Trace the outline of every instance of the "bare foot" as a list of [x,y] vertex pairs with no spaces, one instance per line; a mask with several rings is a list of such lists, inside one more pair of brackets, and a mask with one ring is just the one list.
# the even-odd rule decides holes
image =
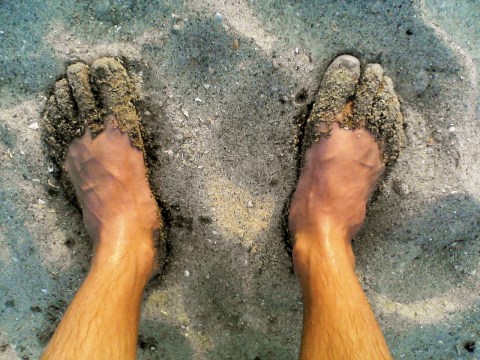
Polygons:
[[128,254],[138,254],[147,271],[152,271],[154,252],[153,235],[161,226],[159,210],[148,183],[139,124],[139,119],[132,101],[136,98],[135,88],[122,65],[116,60],[109,58],[95,60],[91,67],[81,63],[68,66],[67,77],[58,81],[55,86],[55,93],[49,100],[45,117],[47,140],[52,155],[63,172],[64,184],[68,177],[75,191],[78,202],[81,207],[85,226],[95,245],[94,254],[94,262],[101,258],[109,261],[115,258],[121,258]]
[[321,243],[327,239],[344,239],[351,257],[350,241],[359,230],[364,222],[367,202],[385,166],[393,164],[398,154],[402,140],[401,135],[402,118],[399,107],[390,79],[383,75],[383,71],[380,65],[368,65],[360,77],[360,64],[357,58],[345,55],[337,58],[330,66],[325,73],[318,96],[307,125],[304,143],[305,155],[304,162],[298,184],[291,203],[289,215],[289,228],[295,238],[294,257],[296,249],[304,248],[310,250],[313,242]]

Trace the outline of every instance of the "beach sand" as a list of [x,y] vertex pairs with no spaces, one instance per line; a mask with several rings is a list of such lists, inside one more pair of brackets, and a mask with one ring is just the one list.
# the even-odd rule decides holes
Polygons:
[[406,147],[370,206],[365,226],[354,242],[359,277],[380,322],[395,359],[478,359],[480,348],[480,230],[480,152],[479,129],[480,4],[474,0],[459,2],[434,0],[398,1],[217,0],[193,1],[91,1],[1,1],[0,16],[0,359],[37,359],[88,270],[91,248],[78,211],[58,185],[58,170],[46,154],[42,136],[42,113],[55,81],[62,77],[68,64],[80,61],[88,63],[101,56],[119,57],[135,81],[142,98],[138,104],[146,138],[152,185],[162,203],[167,226],[168,258],[162,272],[150,282],[143,303],[138,352],[138,359],[294,359],[298,356],[302,314],[301,296],[286,245],[283,213],[298,176],[299,136],[326,67],[339,54],[353,54],[363,63],[381,63],[399,95],[406,124]]

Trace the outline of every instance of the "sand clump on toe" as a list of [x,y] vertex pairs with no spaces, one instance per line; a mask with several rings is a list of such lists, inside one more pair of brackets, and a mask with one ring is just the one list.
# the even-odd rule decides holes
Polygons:
[[400,108],[400,104],[393,88],[392,80],[383,74],[383,68],[378,64],[368,64],[362,73],[359,60],[353,56],[343,55],[338,57],[330,64],[323,77],[319,91],[306,125],[302,151],[303,152],[321,137],[329,137],[332,132],[332,123],[337,122],[341,128],[353,130],[359,128],[365,127],[371,132],[380,147],[384,164],[387,168],[392,166],[396,161],[404,144],[404,121]]

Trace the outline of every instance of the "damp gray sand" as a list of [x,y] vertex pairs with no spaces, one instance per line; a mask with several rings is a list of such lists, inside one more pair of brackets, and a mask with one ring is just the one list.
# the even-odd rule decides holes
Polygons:
[[393,168],[370,207],[364,230],[354,239],[357,271],[385,334],[395,359],[470,359],[478,357],[480,299],[479,238],[480,199],[479,90],[480,57],[478,7],[476,1],[450,2],[437,0],[361,1],[161,1],[62,2],[61,8],[54,2],[27,0],[0,3],[0,292],[0,359],[36,359],[88,271],[91,247],[79,213],[56,180],[57,168],[47,153],[40,133],[45,130],[42,117],[55,82],[65,77],[67,66],[80,62],[90,66],[97,58],[119,57],[137,91],[136,110],[141,119],[152,187],[163,201],[170,256],[162,276],[152,279],[144,298],[138,348],[138,359],[296,359],[300,338],[302,310],[301,295],[284,242],[282,210],[296,183],[302,128],[329,64],[340,54],[351,54],[361,60],[360,82],[369,64],[380,64],[386,77],[391,78],[404,115],[406,142]]

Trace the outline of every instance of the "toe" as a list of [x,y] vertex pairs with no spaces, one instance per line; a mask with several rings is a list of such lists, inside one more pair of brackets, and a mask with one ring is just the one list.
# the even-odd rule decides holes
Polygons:
[[376,96],[379,91],[380,85],[383,79],[383,68],[378,64],[368,64],[365,69],[360,79],[360,83],[355,94],[354,107],[354,117],[357,122],[358,126],[364,126],[371,114],[373,104]]
[[68,146],[75,137],[81,136],[83,129],[83,122],[79,121],[77,114],[75,103],[68,81],[64,78],[56,82],[54,89],[54,93],[49,99],[46,106],[44,116],[44,124],[46,140],[49,145],[49,152],[52,157],[60,167],[63,163]]
[[384,163],[388,166],[393,165],[397,158],[404,143],[404,136],[403,126],[404,122],[400,107],[400,103],[394,90],[392,81],[389,77],[384,76],[380,84],[378,93],[374,100],[371,115],[367,121],[366,126],[380,143],[383,149]]
[[92,65],[92,79],[97,89],[102,107],[106,115],[114,115],[122,131],[129,131],[133,128],[138,127],[138,118],[135,107],[132,102],[137,97],[135,88],[124,67],[119,62],[112,58],[102,58],[95,61]]
[[55,95],[52,95],[48,100],[46,106],[44,116],[44,124],[43,128],[45,132],[44,135],[49,147],[48,147],[50,156],[55,159],[56,162],[59,163],[58,155],[61,153],[61,147],[59,141],[59,135],[57,131],[58,127],[63,121],[63,117],[59,111],[56,102]]
[[114,126],[119,128],[123,132],[128,132],[130,138],[133,144],[138,148],[143,150],[143,143],[140,130],[140,121],[135,108],[133,101],[138,97],[135,86],[129,77],[124,67],[119,62],[112,58],[102,58],[96,60],[92,65],[92,78],[94,85],[98,91],[103,113],[107,116],[106,120],[115,119]]
[[360,75],[360,63],[358,59],[352,56],[347,55],[343,55],[336,58],[330,65],[324,74],[316,100],[306,124],[302,146],[302,153],[304,154],[307,148],[321,136],[330,136],[332,131],[332,124],[336,122],[340,123],[341,127],[350,127],[349,121],[350,115],[351,103],[350,99],[354,96]]
[[58,143],[61,144],[63,151],[61,152],[63,157],[67,147],[76,137],[80,137],[82,135],[84,127],[84,121],[78,117],[77,110],[71,88],[68,81],[64,78],[56,82],[54,89],[54,94],[55,100],[54,105],[54,109],[52,109],[52,119],[56,119],[54,122],[54,128]]
[[59,112],[63,114],[68,121],[75,122],[77,121],[77,116],[74,98],[70,87],[68,82],[65,78],[56,82],[54,90],[54,94],[57,106]]
[[73,96],[77,105],[79,119],[89,126],[93,132],[98,125],[99,119],[99,113],[96,104],[95,98],[90,85],[90,68],[86,65],[82,63],[76,63],[68,67],[67,72],[68,81],[71,87]]
[[327,69],[322,80],[319,92],[312,111],[313,117],[311,120],[319,119],[320,121],[331,122],[335,121],[337,115],[342,112],[346,104],[354,95],[360,75],[360,63],[358,59],[352,56],[346,55],[342,55],[334,60]]

